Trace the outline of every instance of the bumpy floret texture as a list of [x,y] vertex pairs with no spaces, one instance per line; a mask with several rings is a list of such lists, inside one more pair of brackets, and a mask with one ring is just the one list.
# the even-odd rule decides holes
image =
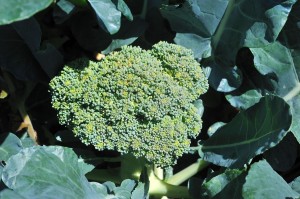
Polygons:
[[208,89],[207,80],[204,76],[198,63],[194,61],[191,52],[184,48],[162,42],[149,51],[143,50],[138,47],[125,46],[119,51],[113,52],[100,62],[95,62],[82,58],[71,63],[62,70],[60,74],[50,81],[50,90],[52,94],[52,105],[58,112],[58,116],[60,124],[67,125],[80,138],[82,142],[88,145],[92,144],[97,150],[109,149],[118,151],[123,154],[131,153],[136,157],[143,157],[161,167],[173,165],[180,156],[187,151],[190,145],[190,138],[198,135],[202,125],[200,116],[192,102]]

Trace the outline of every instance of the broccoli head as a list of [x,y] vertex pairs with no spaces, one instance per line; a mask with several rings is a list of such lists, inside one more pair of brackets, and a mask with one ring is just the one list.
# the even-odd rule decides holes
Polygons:
[[131,153],[136,157],[143,157],[161,167],[173,165],[179,157],[189,149],[190,139],[196,137],[201,129],[202,122],[193,103],[200,95],[206,92],[208,84],[199,64],[194,59],[191,51],[178,45],[161,42],[153,46],[153,50],[144,50],[138,47],[124,46],[120,51],[112,52],[99,62],[95,62],[82,58],[78,59],[65,66],[59,75],[52,79],[50,83],[50,91],[52,95],[52,106],[57,110],[60,123],[67,126],[80,138],[83,143],[88,145],[92,144],[96,149],[101,150],[105,149],[116,150],[123,154]]

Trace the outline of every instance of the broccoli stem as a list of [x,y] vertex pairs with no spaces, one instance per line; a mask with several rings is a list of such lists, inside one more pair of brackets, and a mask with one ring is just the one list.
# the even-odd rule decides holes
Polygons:
[[133,179],[138,180],[142,172],[142,170],[146,168],[149,178],[149,194],[152,196],[158,197],[165,196],[171,197],[190,198],[189,192],[187,187],[183,186],[178,186],[169,184],[158,178],[154,173],[161,169],[158,169],[153,166],[155,165],[150,165],[142,158],[138,158],[138,159],[133,156],[128,154],[122,157],[120,175],[122,179]]
[[120,175],[122,179],[132,179],[137,180],[139,179],[145,164],[146,164],[146,161],[144,159],[140,158],[136,159],[133,155],[129,154],[125,154],[127,155],[123,155],[121,161],[121,168]]
[[164,170],[161,168],[154,166],[154,171],[153,169],[155,176],[156,176],[160,179],[163,180],[164,178]]
[[183,198],[187,199],[191,198],[189,191],[187,187],[183,186],[172,185],[167,183],[160,179],[155,175],[153,167],[149,167],[148,165],[147,170],[148,168],[149,182],[150,185],[149,190],[149,195],[157,197],[168,196],[166,197]]
[[202,170],[208,166],[209,164],[209,163],[203,160],[198,160],[197,162],[192,164],[186,168],[177,173],[165,180],[166,183],[173,185],[179,185],[185,181],[187,180],[198,172]]
[[183,182],[187,180],[198,172],[207,167],[209,163],[203,160],[199,160],[186,168],[167,179],[166,180],[160,179],[160,176],[156,176],[157,172],[160,173],[161,169],[155,168],[154,165],[150,165],[142,158],[138,158],[138,159],[133,156],[128,154],[121,157],[121,167],[113,169],[95,169],[89,173],[86,174],[86,176],[89,180],[101,182],[110,181],[120,184],[124,179],[130,179],[139,180],[140,175],[141,177],[142,170],[146,168],[149,180],[149,195],[156,197],[160,197],[164,196],[178,198],[184,198],[188,199],[191,198],[188,188],[185,186],[178,186]]

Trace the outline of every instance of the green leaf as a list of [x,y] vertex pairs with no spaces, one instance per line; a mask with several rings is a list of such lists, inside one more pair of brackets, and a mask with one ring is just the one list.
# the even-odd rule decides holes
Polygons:
[[97,22],[97,21],[92,13],[88,12],[82,12],[84,13],[79,13],[71,17],[70,21],[71,27],[71,31],[74,36],[76,40],[83,49],[93,52],[101,52],[101,50],[105,49],[111,42],[112,41],[110,35],[102,29],[98,27]]
[[[136,196],[135,190],[138,188],[135,188],[136,184],[135,180],[125,179],[126,180],[122,181],[120,186],[118,187],[112,182],[108,181],[102,184],[94,182],[92,182],[90,183],[98,193],[98,198],[108,199],[141,199],[145,198],[144,196],[140,195],[138,195],[138,198],[136,198],[135,194]],[[139,186],[140,185],[136,186],[139,187]]]
[[102,52],[103,54],[107,54],[113,51],[114,50],[119,48],[124,45],[128,45],[131,44],[139,37],[145,32],[147,25],[145,21],[140,19],[136,19],[131,22],[127,21],[122,21],[122,25],[123,24],[119,32],[112,36],[112,41],[108,47],[104,50]]
[[[240,175],[244,172],[241,170],[233,169],[228,169],[224,172],[210,179],[206,182],[202,184],[201,191],[201,198],[211,198],[215,196],[219,193],[229,184]],[[232,197],[232,195],[229,196]]]
[[[9,189],[5,189],[1,191],[0,194],[0,199],[29,199],[27,198],[22,196],[22,195],[15,192]],[[31,198],[34,199],[36,198]]]
[[276,96],[265,96],[258,103],[246,110],[239,113],[228,123],[214,133],[208,140],[204,141],[201,149],[204,154],[204,160],[208,161],[221,166],[236,168],[243,167],[250,159],[274,146],[280,142],[286,134],[291,124],[291,116],[289,106],[284,100]]
[[275,171],[286,172],[293,167],[294,163],[296,162],[297,156],[298,143],[292,133],[288,133],[279,144],[265,152],[264,155],[265,158]]
[[[63,58],[60,52],[52,45],[49,42],[41,43],[41,36],[42,38],[41,30],[37,21],[33,18],[30,19],[12,24],[12,25],[18,34],[23,40],[30,50],[32,54],[43,70],[48,76],[50,78],[52,78],[58,73],[62,66],[63,62]],[[51,62],[48,61],[51,60]]]
[[32,16],[36,13],[48,7],[53,1],[54,0],[29,0],[31,1],[25,0],[13,0],[15,1],[0,0],[0,25],[9,24],[13,22],[23,20],[28,18]]
[[[274,73],[279,74],[284,72],[288,72],[291,70],[289,70],[291,63],[293,66],[293,60],[291,59],[291,55],[288,49],[284,46],[278,42],[275,42],[271,44],[262,48],[250,48],[251,51],[254,56],[254,65],[259,72],[264,75],[274,72]],[[292,88],[292,85],[286,85],[284,89],[288,91]]]
[[64,0],[60,0],[57,4],[61,9],[62,10],[67,14],[69,14],[74,10],[75,6],[76,5],[73,5],[70,1]]
[[104,198],[108,195],[107,190],[107,188],[103,185],[97,182],[90,182],[90,183],[94,189],[96,191],[99,198]]
[[139,182],[137,186],[133,191],[132,194],[132,198],[130,199],[142,199],[147,198],[150,186],[149,175],[148,177],[147,169],[148,168],[144,167],[140,176]]
[[251,89],[239,95],[231,94],[229,94],[225,96],[228,101],[232,106],[237,108],[241,110],[244,110],[250,107],[259,102],[259,101],[262,96],[262,94],[258,91],[255,89]]
[[[299,1],[297,2],[293,8],[291,15],[290,15],[286,25],[283,30],[280,36],[280,41],[282,42],[285,47],[289,48],[289,56],[286,58],[290,61],[292,57],[293,63],[293,64],[289,66],[289,70],[294,70],[294,76],[288,76],[286,81],[288,82],[291,77],[291,84],[294,84],[295,80],[297,82],[298,90],[300,83],[299,79],[300,73],[300,41],[299,37],[296,36],[300,34],[300,25],[299,27],[300,19],[300,5]],[[296,96],[288,101],[291,107],[293,118],[291,129],[300,144],[300,123],[298,122],[300,119],[300,97],[299,92]],[[279,84],[279,86],[278,84],[279,90],[283,85]],[[294,79],[292,78],[296,78],[297,75],[298,79]]]
[[131,199],[131,192],[127,190],[124,188],[120,187],[116,187],[114,190],[114,192],[115,196],[121,199]]
[[194,101],[193,104],[196,108],[197,110],[197,114],[201,117],[202,117],[204,110],[204,108],[203,103],[201,99],[198,99]]
[[107,188],[108,193],[112,193],[113,191],[116,187],[115,183],[111,182],[112,181],[108,181],[102,184]]
[[[40,69],[38,64],[32,55],[32,54],[27,46],[15,30],[10,24],[6,26],[0,26],[0,37],[6,39],[0,41],[0,54],[1,68],[6,71],[8,71],[14,75],[17,79],[24,80],[38,80],[38,81],[46,79],[45,73]],[[36,39],[36,37],[33,30],[32,38]],[[30,43],[33,45],[33,42]]]
[[225,96],[228,102],[234,107],[240,110],[244,110],[252,106],[258,102],[262,96],[274,94],[276,85],[276,78],[274,74],[262,75],[254,66],[253,56],[249,48],[242,48],[239,52],[237,56],[237,63],[244,77],[241,86],[237,89],[231,92],[226,94]]
[[243,199],[274,199],[274,195],[277,198],[298,198],[300,195],[296,192],[291,189],[291,188],[280,175],[276,173],[268,163],[264,160],[257,163],[253,164],[250,169],[246,178],[246,181],[243,187]]
[[175,38],[174,39],[175,43],[186,47],[192,50],[194,53],[195,58],[207,58],[211,56],[212,52],[211,44],[211,40],[208,38],[204,38],[196,34],[190,33],[177,33]]
[[216,90],[222,92],[230,92],[234,90],[240,86],[242,82],[242,75],[240,71],[236,66],[232,67],[228,67],[224,64],[218,63],[215,61],[209,61],[203,64],[206,68],[207,71],[209,71],[208,75],[209,85],[213,87]]
[[[270,45],[260,49],[254,48],[250,49],[254,56],[254,61],[256,69],[262,74],[269,74],[274,73],[278,78],[276,86],[276,94],[282,97],[284,97],[292,90],[300,85],[299,77],[300,71],[300,58],[300,41],[297,35],[300,34],[300,29],[298,25],[297,25],[300,21],[300,6],[298,2],[293,8],[289,18],[286,25],[281,33],[279,37],[279,42],[275,42]],[[299,122],[300,116],[300,95],[298,94],[292,98],[287,101],[291,107],[293,118],[291,129],[300,144],[300,126]]]
[[[104,163],[104,159],[105,159],[106,162],[108,160],[104,158],[99,157],[99,154],[95,153],[96,152],[91,150],[80,148],[72,148],[77,155],[79,156],[79,160],[87,165],[90,165],[86,168],[91,168],[86,170],[89,172],[92,168],[93,167],[95,167],[99,165]],[[74,144],[76,143],[71,143]],[[78,141],[77,143],[79,143]]]
[[117,9],[114,3],[110,0],[88,0],[88,1],[94,10],[98,18],[103,23],[110,34],[114,34],[119,31],[121,24],[121,12],[118,10]]
[[[218,74],[218,79],[210,79],[212,87],[218,91],[227,92],[234,90],[239,86],[234,73],[224,73],[223,70],[227,71],[231,68],[235,66],[235,60],[238,50],[242,47],[259,47],[267,45],[276,40],[287,19],[292,7],[296,0],[276,1],[242,0],[236,1],[222,0],[224,1],[196,0],[188,0],[181,7],[175,6],[166,6],[162,9],[162,13],[168,20],[173,30],[177,33],[175,39],[176,43],[184,46],[193,50],[198,58],[206,58],[210,55],[210,63],[208,66],[212,68],[212,63],[219,65],[213,77]],[[223,86],[224,80],[226,84]],[[202,65],[207,66],[203,63]]]
[[[44,42],[46,43],[42,43],[41,49],[37,51],[34,55],[36,59],[39,63],[44,72],[45,72],[50,79],[52,79],[54,76],[58,74],[63,65],[63,57],[61,53],[50,43],[48,42]],[[51,62],[48,61],[51,60]]]
[[90,184],[84,175],[84,171],[80,168],[76,154],[70,149],[57,146],[35,146],[37,147],[26,148],[22,150],[17,154],[11,157],[4,168],[2,176],[2,180],[8,187],[26,198],[41,198],[50,199],[54,197],[58,199],[63,199],[82,198],[86,199],[93,198],[97,198],[96,192]]
[[147,185],[145,183],[139,182],[137,186],[133,191],[132,194],[131,199],[142,199],[146,198],[148,192],[147,187]]
[[219,128],[220,128],[225,125],[227,124],[223,122],[217,122],[213,124],[208,128],[207,133],[210,138]]
[[117,7],[117,8],[128,20],[132,21],[133,19],[133,18],[132,14],[129,8],[126,3],[122,0],[118,0]]
[[216,31],[228,6],[228,0],[220,1],[216,1],[202,0],[204,1],[189,0],[180,7],[174,6],[166,6],[162,8],[162,13],[169,21],[172,29],[177,32],[190,33],[194,33],[201,36],[205,38],[209,37],[215,34]]
[[0,148],[0,161],[7,161],[11,156],[16,154],[22,149],[23,149],[22,143],[20,139],[14,134],[10,133],[6,134],[1,134],[0,139],[1,143]]
[[[71,1],[67,0],[60,0],[60,1],[56,3],[56,4],[53,8],[53,10],[52,17],[56,25],[60,25],[67,21],[67,20],[71,18],[72,15],[76,13],[77,8]],[[64,41],[65,40],[70,39],[65,36],[66,37],[55,38],[56,40],[59,39]]]
[[203,180],[199,178],[193,177],[191,177],[188,181],[188,186],[189,192],[191,196],[192,199],[196,199],[201,198],[201,194],[199,190],[201,189],[201,186],[203,182]]
[[69,1],[73,4],[80,7],[84,7],[88,5],[87,0],[67,0]]
[[135,186],[136,186],[136,182],[135,181],[130,179],[127,179],[123,181],[122,182],[120,186],[121,187],[129,191],[130,192],[132,192]]
[[80,158],[78,160],[78,165],[80,169],[83,173],[84,174],[85,174],[91,171],[96,167],[92,165],[85,162],[84,159]]
[[23,148],[27,148],[31,147],[36,146],[36,144],[33,139],[29,137],[27,133],[26,132],[27,135],[26,136],[21,138],[21,140]]
[[238,176],[228,183],[218,194],[213,197],[213,199],[239,199],[243,198],[242,195],[242,189],[244,182],[245,184],[245,179],[247,174],[248,173],[244,172]]
[[290,183],[289,184],[291,188],[295,191],[300,194],[300,177],[298,177],[295,179]]
[[63,58],[60,52],[53,46],[49,43],[41,46],[41,31],[40,27],[38,23],[33,17],[29,19],[14,23],[12,25],[0,26],[0,37],[6,38],[0,41],[0,54],[1,68],[13,74],[16,78],[21,80],[42,81],[48,81],[49,78],[51,78],[58,73],[63,63]]
[[[293,50],[286,47],[278,42],[272,44],[263,48],[257,49],[250,49],[254,56],[255,67],[258,69],[261,74],[275,73],[278,79],[275,92],[278,96],[284,97],[292,90],[300,84],[299,79],[297,72],[300,68],[299,69],[300,59],[298,63],[294,56],[300,56],[300,52],[294,52],[294,55],[292,53]],[[291,129],[300,144],[300,126],[298,121],[300,118],[300,95],[295,95],[292,99],[288,99],[288,103],[291,107],[293,117]]]

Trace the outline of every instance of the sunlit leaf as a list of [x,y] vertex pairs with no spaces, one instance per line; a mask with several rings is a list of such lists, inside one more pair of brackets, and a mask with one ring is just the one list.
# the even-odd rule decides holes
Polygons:
[[117,8],[128,20],[132,21],[133,19],[133,18],[132,14],[129,8],[126,3],[122,0],[118,0],[117,7]]
[[222,166],[234,168],[240,168],[252,158],[259,154],[260,154],[279,143],[286,134],[291,124],[291,116],[289,106],[283,99],[275,96],[266,96],[259,101],[258,103],[244,111],[242,111],[234,117],[232,121],[228,123],[214,133],[208,140],[204,141],[201,149],[204,154],[204,159],[215,164]]
[[297,177],[297,178],[293,180],[293,181],[289,183],[290,187],[295,191],[300,194],[300,177]]
[[[217,194],[221,194],[224,196],[222,197],[226,197],[226,195],[224,193],[222,194],[222,191],[224,191],[225,187],[233,187],[232,184],[234,184],[235,181],[233,181],[244,172],[243,170],[239,170],[235,169],[231,170],[232,169],[227,169],[222,173],[214,177],[203,183],[200,192],[201,190],[201,198],[211,198],[216,196]],[[229,196],[232,198],[237,198],[232,195]],[[239,187],[235,185],[235,189]],[[238,182],[240,181],[235,180]]]
[[120,29],[121,23],[121,12],[118,10],[117,9],[114,3],[110,0],[88,0],[88,1],[94,10],[98,18],[104,23],[105,27],[108,31],[111,34],[115,34]]
[[11,156],[16,154],[23,148],[21,140],[14,134],[10,133],[6,133],[8,134],[2,134],[0,138],[1,145],[0,146],[0,161],[7,161]]
[[[210,80],[212,87],[218,91],[227,92],[234,90],[240,86],[234,73],[224,73],[223,70],[226,71],[235,66],[235,60],[238,50],[242,47],[261,47],[275,41],[283,27],[285,23],[293,5],[297,1],[273,1],[243,0],[235,1],[221,0],[213,1],[205,0],[201,1],[197,0],[189,0],[181,6],[165,6],[162,10],[163,15],[167,18],[170,23],[171,27],[177,34],[175,38],[175,42],[193,50],[198,58],[209,58],[211,67],[211,63],[215,63],[218,67],[215,73]],[[215,75],[220,76],[215,80]]]
[[11,157],[4,168],[2,176],[2,180],[8,187],[26,198],[41,198],[50,199],[54,197],[60,199],[82,198],[87,199],[97,198],[96,193],[87,180],[84,175],[84,170],[79,166],[76,154],[71,149],[55,146],[51,146],[47,147],[43,146],[35,146],[37,147],[26,148],[22,150],[17,154]]
[[119,48],[124,45],[128,45],[133,43],[137,38],[143,34],[146,29],[147,25],[146,22],[140,19],[136,19],[131,22],[127,21],[122,21],[123,26],[121,28],[119,31],[119,32],[112,36],[112,41],[108,47],[101,52],[105,54],[112,52],[114,50]]
[[13,22],[23,20],[28,18],[32,16],[36,13],[48,7],[53,1],[54,0],[29,0],[31,1],[25,0],[15,0],[11,1],[5,0],[0,0],[0,25],[9,24]]
[[246,178],[246,182],[243,186],[243,198],[248,199],[274,199],[274,195],[277,198],[299,198],[299,194],[291,189],[291,188],[280,175],[278,175],[266,161],[262,159],[262,161],[253,164],[250,169]]

